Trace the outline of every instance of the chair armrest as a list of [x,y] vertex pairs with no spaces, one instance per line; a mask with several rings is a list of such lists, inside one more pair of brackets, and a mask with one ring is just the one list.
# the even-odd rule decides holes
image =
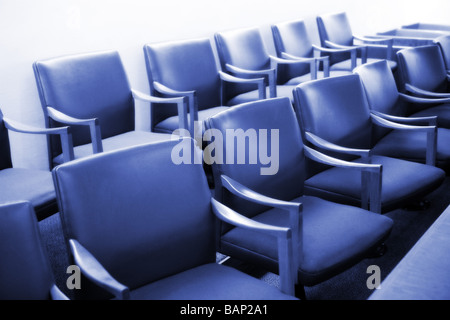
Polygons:
[[[215,214],[218,219],[226,222],[232,225],[250,230],[267,234],[277,238],[279,274],[280,278],[280,290],[285,293],[291,295],[295,295],[295,285],[297,277],[299,249],[297,249],[299,244],[301,244],[298,239],[294,237],[294,233],[292,228],[280,227],[257,222],[238,213],[212,198],[211,201],[213,213]],[[303,229],[299,223],[300,214],[297,214],[297,224],[293,226],[297,231]]]
[[[428,131],[432,131],[436,129],[436,126],[431,125],[425,126],[412,125],[399,123],[393,121],[393,119],[387,119],[388,117],[393,118],[395,117],[393,116],[388,116],[384,114],[371,112],[371,117],[373,122],[378,125],[387,128],[394,129],[409,130]],[[407,118],[403,118],[404,121]]]
[[52,299],[53,300],[69,300],[69,298],[55,285],[53,285],[50,290],[50,295]]
[[77,118],[67,115],[62,112],[55,109],[51,107],[47,107],[48,115],[52,119],[65,124],[72,125],[85,125],[89,126],[93,125],[97,125],[100,123],[99,122],[98,118],[94,118],[84,119]]
[[139,91],[132,89],[132,94],[134,99],[152,103],[166,103],[170,104],[174,103],[185,102],[187,101],[185,96],[181,96],[170,98],[157,97],[149,95]]
[[244,228],[249,229],[262,231],[267,234],[278,237],[292,238],[292,233],[290,228],[284,227],[275,226],[262,223],[251,219],[238,213],[222,204],[218,201],[211,197],[211,203],[212,203],[215,215],[221,220],[235,226]]
[[285,201],[280,200],[268,197],[260,194],[246,187],[235,180],[227,176],[223,175],[221,177],[222,186],[234,194],[249,201],[251,201],[263,205],[281,209],[286,210],[294,210],[299,212],[302,204]]
[[247,79],[236,77],[230,74],[228,74],[222,71],[219,71],[219,76],[222,81],[224,81],[232,83],[244,83],[255,84],[258,86],[259,98],[260,99],[266,99],[265,80],[264,78],[255,78]]
[[129,299],[129,288],[120,283],[111,276],[108,272],[93,255],[76,240],[74,239],[69,239],[69,244],[76,263],[85,276],[95,283],[109,292],[119,299],[125,300]]
[[179,129],[189,130],[188,117],[188,96],[178,96],[170,98],[165,98],[152,96],[138,91],[133,89],[132,90],[132,94],[134,99],[146,102],[153,103],[173,104],[177,104],[177,109],[179,120]]
[[353,45],[347,46],[349,45],[343,45],[337,44],[328,40],[326,40],[325,43],[329,48],[336,49],[344,49],[348,50],[353,49],[359,49],[364,48],[367,46],[365,45]]
[[191,117],[191,123],[198,120],[197,94],[195,90],[189,91],[181,91],[170,88],[156,81],[153,82],[153,83],[155,90],[164,95],[166,95],[172,97],[180,97],[184,96],[188,97],[188,110],[193,113],[194,117]]
[[70,127],[66,126],[65,127],[47,128],[43,128],[26,125],[15,121],[5,117],[3,117],[3,120],[5,124],[5,127],[10,130],[13,131],[21,133],[36,134],[61,134],[66,133],[70,131]]
[[388,44],[393,42],[393,38],[392,37],[374,36],[365,36],[353,35],[353,38],[361,41],[377,43],[386,43]]
[[357,49],[361,50],[361,56],[362,62],[363,64],[367,62],[367,46],[360,45],[346,46],[337,44],[327,40],[326,39],[325,43],[329,48],[333,49],[337,49],[347,51],[349,51],[351,55],[351,67],[352,71],[355,67],[356,69],[357,61]]
[[421,126],[405,124],[397,123],[379,116],[373,113],[371,113],[372,120],[375,124],[386,128],[403,130],[407,130],[422,131],[427,133],[426,163],[426,164],[434,166],[436,162],[437,142],[437,128],[435,125]]
[[270,97],[273,98],[277,96],[276,87],[276,69],[274,68],[267,69],[261,70],[251,70],[240,68],[226,63],[226,67],[228,71],[233,73],[236,74],[248,75],[253,76],[262,75],[266,77],[268,82],[269,87]]
[[[186,96],[188,99],[188,106],[187,110],[194,116],[189,116],[189,123],[190,121],[189,128],[191,137],[195,137],[195,122],[198,121],[198,113],[197,94],[195,90],[189,91],[181,91],[170,88],[158,82],[154,81],[153,83],[154,87],[159,93],[173,97],[177,97]],[[185,119],[187,119],[187,112],[184,116]],[[181,123],[178,125],[182,125]]]
[[70,161],[74,159],[74,153],[72,135],[70,127],[67,126],[54,128],[39,128],[18,123],[8,118],[3,117],[3,122],[5,123],[5,127],[9,130],[21,133],[34,134],[56,134],[60,135],[60,138],[63,154],[64,163]]
[[91,137],[93,153],[99,153],[103,151],[100,124],[98,118],[82,119],[75,118],[67,115],[51,107],[47,107],[48,115],[52,119],[65,124],[72,125],[80,125],[89,126]]
[[407,95],[403,93],[399,93],[400,98],[405,101],[413,103],[422,104],[427,104],[446,103],[450,103],[450,97],[448,98],[426,98],[413,96]]
[[354,35],[353,34],[353,38],[357,40],[365,42],[378,43],[383,43],[385,44],[387,48],[386,57],[388,59],[392,59],[393,57],[393,46],[394,40],[392,37],[374,36],[369,37],[365,37]]
[[181,91],[170,88],[160,83],[161,82],[154,81],[153,84],[154,88],[160,93],[169,96],[175,97],[179,97],[186,96],[193,97],[197,94],[195,90],[189,91]]
[[328,57],[324,56],[325,57],[301,57],[284,52],[281,52],[281,59],[294,60],[303,61],[304,63],[308,63],[313,61],[322,60],[328,60]]
[[282,58],[275,57],[270,55],[271,62],[276,64],[280,63],[281,64],[309,64],[310,68],[311,80],[317,79],[317,73],[319,66],[320,61],[324,61],[324,66],[327,70],[326,71],[329,76],[329,66],[328,57],[317,57],[308,58],[295,56],[284,52],[281,53]]
[[[274,63],[277,64],[300,64],[304,63],[314,62],[317,60],[314,58],[301,58],[299,57],[292,59],[285,57],[281,58],[271,55],[269,55],[270,60]],[[287,56],[289,54],[284,54],[284,56]]]
[[309,132],[305,132],[306,140],[310,142],[314,145],[318,147],[322,148],[326,150],[338,152],[346,154],[356,155],[357,156],[366,157],[370,156],[370,150],[368,149],[361,149],[349,148],[337,145],[323,139]]
[[382,164],[361,163],[345,161],[331,157],[311,148],[304,146],[305,156],[317,162],[331,166],[356,170],[361,171],[361,180],[362,184],[361,197],[361,204],[362,208],[367,209],[376,213],[381,213],[381,201],[382,179]]
[[316,50],[321,52],[332,53],[343,53],[347,52],[351,53],[352,52],[356,52],[356,48],[354,47],[348,47],[339,49],[337,48],[329,48],[323,47],[313,44],[312,43],[312,47]]
[[238,67],[233,65],[227,64],[226,65],[227,70],[231,72],[236,74],[253,75],[270,75],[274,73],[275,71],[275,69],[273,68],[261,70],[251,70]]
[[407,90],[412,93],[422,95],[429,97],[442,98],[450,98],[450,93],[438,93],[425,90],[419,88],[407,83],[405,86],[406,90]]
[[424,123],[431,126],[436,126],[437,122],[437,116],[433,116],[413,117],[407,117],[395,116],[388,114],[383,113],[376,111],[372,111],[372,113],[384,119],[399,123],[408,124],[413,124],[420,125]]
[[305,155],[314,161],[329,165],[331,166],[344,168],[355,169],[361,171],[365,171],[375,173],[379,173],[381,169],[382,164],[372,164],[353,162],[343,160],[332,157],[306,146],[304,146],[305,150]]

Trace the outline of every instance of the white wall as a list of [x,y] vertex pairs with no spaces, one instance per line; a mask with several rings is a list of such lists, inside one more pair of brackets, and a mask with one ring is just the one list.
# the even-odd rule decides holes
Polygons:
[[[282,21],[301,18],[307,23],[314,41],[318,38],[315,23],[315,16],[321,13],[347,11],[354,33],[361,34],[371,34],[418,21],[449,24],[450,1],[446,0],[340,0],[317,0],[313,1],[299,0],[162,0],[158,1],[150,0],[0,0],[0,107],[6,116],[27,124],[42,126],[44,122],[31,64],[36,60],[67,54],[107,49],[116,49],[121,53],[132,87],[148,93],[148,87],[142,50],[143,43],[197,37],[211,37],[215,31],[251,26],[258,26],[270,41],[270,24]],[[11,133],[14,166],[46,169],[47,165],[45,138]],[[274,49],[269,40],[267,46],[270,51]]]

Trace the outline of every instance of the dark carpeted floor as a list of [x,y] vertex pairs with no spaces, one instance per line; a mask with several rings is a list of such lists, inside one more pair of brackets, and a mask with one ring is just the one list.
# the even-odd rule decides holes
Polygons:
[[[346,271],[331,279],[313,287],[305,287],[307,300],[366,300],[373,291],[367,288],[366,282],[369,276],[366,269],[371,265],[377,265],[381,271],[383,280],[395,266],[450,203],[450,178],[447,178],[443,185],[425,198],[431,204],[425,209],[410,208],[398,209],[385,214],[394,220],[394,226],[391,234],[386,242],[387,250],[383,256],[375,258],[368,258]],[[66,270],[69,263],[59,213],[39,222],[43,239],[48,251],[57,285],[71,298],[72,294],[66,287],[67,274]],[[224,263],[232,266],[278,287],[278,276],[242,262],[229,258]],[[217,260],[220,261],[227,258],[221,254],[217,254]]]

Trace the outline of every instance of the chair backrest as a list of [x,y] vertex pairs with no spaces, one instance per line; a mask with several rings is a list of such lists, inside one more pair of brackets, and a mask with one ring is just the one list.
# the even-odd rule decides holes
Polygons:
[[[98,52],[64,56],[35,62],[33,65],[41,102],[47,120],[47,107],[49,106],[68,115],[79,118],[98,118],[100,123],[102,138],[107,138],[115,135],[134,130],[135,126],[135,117],[134,102],[126,73],[118,52],[113,51]],[[74,128],[72,132],[74,147],[91,142],[89,128]],[[52,158],[61,152],[56,138],[50,142]]]
[[365,64],[357,67],[354,72],[359,75],[363,84],[368,100],[370,108],[376,111],[392,115],[405,116],[407,111],[403,108],[400,108],[401,104],[398,103],[399,98],[399,94],[394,76],[386,60],[381,60],[379,61]]
[[[220,96],[220,79],[218,73],[218,69],[210,40],[206,38],[196,39],[150,44],[144,45],[144,54],[146,63],[149,82],[152,94],[156,94],[154,88],[153,82],[156,81],[172,89],[183,91],[196,91],[199,110],[219,106],[221,101]],[[167,105],[154,111],[155,123],[159,122],[168,117],[176,114],[176,110],[170,110],[166,114]]]
[[130,290],[199,265],[215,261],[215,225],[210,203],[211,195],[201,164],[188,164],[177,164],[179,159],[172,158],[178,156],[181,146],[185,147],[184,152],[201,152],[190,138],[148,144],[96,155],[66,163],[57,167],[52,171],[54,178],[66,239],[75,239],[97,258],[113,277],[130,288]]
[[445,65],[447,70],[450,70],[450,35],[445,35],[447,36],[442,36],[435,39],[434,42],[440,47],[442,54],[444,58]]
[[[399,99],[399,93],[393,73],[386,60],[381,60],[379,61],[365,64],[357,67],[354,72],[360,76],[366,94],[370,109],[376,111],[390,115],[401,116],[408,116],[412,113],[407,103]],[[392,130],[376,126],[374,126],[374,139],[377,139],[383,136]]]
[[[207,124],[207,128],[217,130],[223,138],[223,147],[216,143],[216,155],[222,155],[212,164],[217,190],[216,196],[227,205],[241,213],[251,217],[265,209],[260,206],[252,205],[226,192],[222,193],[220,181],[220,175],[224,174],[252,189],[265,195],[284,200],[291,200],[303,194],[304,169],[304,160],[303,145],[296,117],[289,98],[276,98],[246,103],[233,107],[210,118]],[[262,174],[262,169],[271,167],[275,170],[267,174]],[[270,165],[265,159],[264,155],[271,157]],[[241,155],[245,155],[245,161],[238,162]]]
[[[294,21],[289,21],[276,24],[271,26],[275,49],[278,57],[282,58],[282,54],[283,52],[300,57],[314,57],[314,52],[313,47],[304,22],[303,20],[296,20]],[[299,65],[280,66],[277,74],[279,82],[283,83],[293,78],[306,74],[310,72],[310,66],[307,64],[297,64]]]
[[310,132],[328,141],[345,147],[366,149],[372,147],[372,125],[370,111],[365,93],[359,76],[355,74],[350,75],[328,78],[302,83],[294,89],[294,97],[295,107],[302,128],[302,132]]
[[412,48],[403,49],[397,52],[402,81],[424,90],[439,92],[444,92],[447,88],[447,77],[444,59],[438,45],[431,45],[430,46],[410,47]]
[[[328,41],[342,45],[350,46],[353,45],[353,34],[346,12],[341,12],[339,13],[335,13],[325,14],[321,15],[316,18],[320,40],[323,47],[327,47],[325,42]],[[350,58],[349,54],[334,54],[330,56],[330,64],[345,60]]]
[[12,163],[10,150],[10,146],[8,130],[5,126],[4,122],[3,121],[3,114],[1,110],[0,111],[0,170],[12,167]]
[[0,300],[45,300],[50,299],[50,290],[54,283],[52,271],[48,256],[41,238],[39,228],[32,205],[28,201],[4,204],[0,205],[0,252],[1,256],[0,271]]
[[[270,58],[261,34],[258,28],[244,28],[242,29],[238,29],[216,33],[214,36],[221,68],[225,72],[227,72],[226,64],[230,64],[243,69],[255,70],[268,69],[271,67]],[[233,89],[230,88],[230,95],[234,95],[255,89],[255,86],[243,85],[233,86]],[[246,76],[238,75],[242,77]]]

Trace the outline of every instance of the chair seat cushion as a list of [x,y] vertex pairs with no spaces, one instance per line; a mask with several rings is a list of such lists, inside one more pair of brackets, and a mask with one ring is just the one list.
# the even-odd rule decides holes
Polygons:
[[450,104],[442,104],[424,109],[413,114],[411,116],[415,117],[428,116],[437,116],[437,126],[440,127],[446,128],[450,128]]
[[23,201],[25,200],[31,202],[35,210],[55,204],[56,204],[56,196],[52,176],[50,171],[39,170],[18,168],[9,168],[0,171],[0,203]]
[[[427,136],[426,132],[417,132],[402,130],[393,130],[381,139],[372,150],[374,154],[420,162],[424,163],[426,158]],[[450,164],[450,129],[442,128],[437,128],[437,142],[436,163],[440,166],[438,167],[447,168]]]
[[[259,100],[259,94],[257,90],[253,91],[252,91],[240,94],[233,98],[228,101],[229,106],[230,105],[235,105],[253,101]],[[277,85],[277,97],[289,97],[293,102],[293,90],[295,87],[295,85]],[[269,91],[269,87],[266,87],[266,97],[269,98],[270,96]]]
[[[443,181],[445,177],[445,172],[439,168],[415,162],[392,158],[378,155],[372,157],[372,164],[381,164],[383,168],[381,201],[382,203],[382,210],[385,212],[414,200],[430,192],[439,186]],[[356,205],[360,206],[361,192],[361,173],[357,170],[352,170],[343,168],[333,167],[333,168],[323,171],[313,176],[305,181],[305,192],[312,195],[319,196],[335,201]],[[359,158],[354,162],[362,162]]]
[[[296,77],[289,80],[285,85],[297,85],[304,82],[312,80],[311,79],[311,74],[308,73],[299,77]],[[329,77],[333,77],[340,76],[351,74],[351,71],[343,70],[333,70],[335,71],[330,71]],[[322,71],[318,71],[317,74],[317,79],[321,79],[324,78],[324,72]]]
[[[167,278],[165,278],[134,290],[130,294],[130,298],[136,300],[244,300],[296,300],[296,298],[282,293],[278,288],[230,267],[214,263],[210,263],[183,272]],[[244,290],[236,290],[236,288],[244,288]]]
[[[159,141],[170,140],[170,135],[165,134],[146,131],[138,131],[136,130],[110,137],[102,140],[103,148],[104,152],[116,150],[122,148],[134,146]],[[74,147],[74,155],[75,159],[82,158],[93,154],[92,144],[87,144],[83,145]],[[54,158],[54,164],[57,165],[63,163],[63,159],[62,154]]]
[[[341,61],[334,64],[330,66],[330,70],[351,70],[351,58],[347,60]],[[392,60],[387,60],[388,64],[391,69],[391,70],[395,70],[397,67],[397,62]],[[371,58],[367,58],[367,63],[371,63],[382,60],[382,59]],[[362,63],[361,59],[357,57],[357,66],[361,65]]]
[[[291,201],[303,203],[303,240],[302,244],[303,254],[298,272],[299,278],[304,285],[314,285],[335,275],[364,258],[371,249],[385,239],[389,234],[393,224],[392,220],[388,217],[355,207],[335,203],[311,196],[302,196]],[[277,240],[273,237],[240,228],[234,228],[225,234],[222,239],[222,245],[226,251],[230,251],[235,255],[247,255],[247,259],[260,259],[272,261],[276,266],[277,254]],[[260,222],[281,226],[289,226],[289,215],[286,210],[271,209],[252,218]]]
[[[178,116],[172,116],[158,123],[155,127],[155,131],[159,132],[168,133],[172,134],[175,130],[179,128],[179,120]],[[198,112],[198,121],[203,122],[218,113],[228,109],[230,107],[224,106],[219,106],[200,110]]]

